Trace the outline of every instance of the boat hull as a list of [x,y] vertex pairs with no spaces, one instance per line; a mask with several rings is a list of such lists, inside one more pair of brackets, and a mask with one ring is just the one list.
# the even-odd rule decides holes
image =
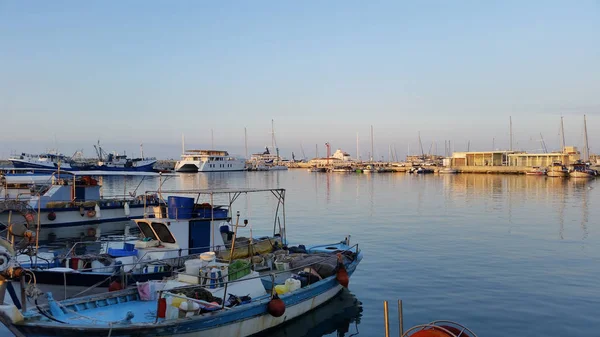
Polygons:
[[573,171],[569,173],[569,177],[574,178],[585,179],[589,179],[594,178],[594,175],[590,173],[586,172],[577,171]]
[[548,173],[547,171],[547,176],[550,177],[568,177],[569,175],[569,173],[568,172],[560,171],[549,171]]
[[[4,318],[4,323],[28,337],[56,337],[58,329],[62,337],[80,337],[83,331],[87,337],[103,337],[107,336],[132,337],[167,336],[178,337],[221,337],[228,336],[245,337],[274,328],[293,319],[311,311],[326,303],[340,293],[343,288],[334,275],[316,283],[279,297],[285,302],[285,314],[279,317],[275,317],[269,314],[266,309],[269,298],[259,299],[255,302],[237,307],[231,310],[189,318],[155,323],[112,324],[108,326],[104,323],[87,325],[69,324],[59,324],[47,321],[39,324],[34,322],[28,324],[10,323]],[[363,255],[359,253],[356,260],[347,267],[348,274],[352,275]]]
[[[79,238],[82,233],[86,234],[88,229],[93,228],[96,232],[99,229],[102,234],[118,233],[122,234],[126,226],[136,227],[130,220],[143,218],[144,214],[144,205],[129,205],[129,215],[126,215],[124,207],[120,206],[100,207],[100,217],[95,216],[89,217],[86,209],[84,209],[83,214],[79,208],[44,208],[40,210],[40,228],[39,239],[42,244],[55,239],[60,239]],[[0,213],[0,223],[6,224],[8,221],[9,212]],[[49,213],[54,213],[55,219],[49,220]],[[54,239],[49,237],[51,233],[55,235]]]
[[[52,162],[39,162],[35,163],[22,160],[11,159],[11,164],[12,162],[13,167],[20,169],[47,169],[56,170],[58,167],[58,165]],[[70,171],[76,171],[67,163],[62,163],[61,166],[61,170]]]
[[[36,282],[39,284],[75,286],[82,287],[89,287],[93,286],[103,288],[109,287],[113,273],[75,272],[65,273],[57,271],[45,270],[35,270]],[[135,273],[125,273],[127,285],[133,285],[137,282],[145,282],[151,280],[160,280],[166,277],[172,276],[172,272]]]
[[157,161],[152,161],[145,164],[126,167],[127,166],[120,166],[108,164],[104,165],[93,165],[88,167],[84,170],[93,170],[106,171],[113,172],[111,171],[120,172],[154,172],[154,165]]

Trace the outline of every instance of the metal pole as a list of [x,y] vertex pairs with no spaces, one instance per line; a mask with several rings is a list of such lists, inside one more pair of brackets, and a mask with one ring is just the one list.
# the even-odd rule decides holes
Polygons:
[[399,326],[399,333],[400,337],[402,337],[403,333],[404,333],[403,326],[403,313],[402,304],[402,300],[398,300],[398,308]]
[[67,273],[63,272],[64,288],[64,298],[62,299],[67,299],[67,287],[66,274]]
[[388,301],[384,301],[384,319],[385,337],[389,337],[389,325],[388,306]]
[[22,312],[28,311],[27,310],[27,300],[26,293],[24,276],[22,275],[19,279],[20,283],[21,303],[21,308]]

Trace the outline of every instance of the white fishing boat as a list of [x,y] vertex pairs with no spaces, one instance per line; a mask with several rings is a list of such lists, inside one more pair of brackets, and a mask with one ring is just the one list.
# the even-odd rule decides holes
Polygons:
[[[51,175],[49,180],[43,183],[33,178],[37,176],[4,176],[1,180],[5,193],[4,198],[0,200],[0,226],[4,228],[17,219],[12,216],[11,207],[16,205],[20,208],[29,210],[35,214],[36,222],[39,217],[40,229],[38,239],[43,242],[75,238],[82,236],[94,237],[103,233],[122,232],[126,226],[131,225],[130,220],[144,217],[144,205],[158,205],[158,199],[155,195],[149,197],[128,195],[114,196],[102,196],[101,191],[101,186],[97,180],[91,177],[103,172],[88,171],[90,172],[63,172]],[[120,171],[119,175],[126,174]]]
[[[29,310],[19,310],[19,305],[25,301],[24,295],[16,304],[3,303],[4,297],[0,295],[0,321],[17,336],[36,337],[55,336],[58,330],[61,336],[79,336],[84,332],[88,337],[113,336],[129,336],[148,337],[157,335],[179,337],[206,336],[249,336],[273,328],[311,311],[335,297],[348,285],[349,279],[362,259],[362,254],[357,245],[351,245],[349,236],[340,242],[324,245],[291,247],[287,250],[276,246],[271,253],[255,255],[249,260],[235,259],[234,252],[239,228],[248,225],[245,220],[243,225],[236,223],[230,248],[208,252],[213,258],[188,260],[185,272],[179,273],[176,279],[139,283],[133,288],[55,302],[51,293],[47,293],[48,304],[38,304],[38,297],[45,295],[36,288],[34,277],[29,292],[36,307]],[[3,249],[0,274],[4,280],[15,280],[22,276],[29,278],[31,271],[25,270],[14,260],[14,247],[7,241],[2,240],[1,245]],[[263,190],[275,194],[279,204],[285,200],[285,189]],[[280,226],[276,226],[284,243],[287,243],[285,216]],[[31,242],[32,232],[21,231],[17,234],[25,238],[25,245]],[[0,290],[3,296],[10,282],[0,282]],[[250,191],[220,191],[238,196]],[[274,260],[274,268],[263,263],[270,257]],[[154,233],[159,229],[150,221]],[[277,208],[285,209],[281,203]]]
[[181,157],[183,158],[175,164],[175,171],[180,172],[214,172],[237,171],[242,171],[246,169],[245,159],[240,159],[230,155],[227,151],[217,150],[187,150]]
[[74,162],[71,158],[57,152],[50,152],[36,155],[25,153],[18,155],[11,156],[9,160],[15,168],[47,169],[56,170],[59,166],[63,170],[70,170],[74,168],[70,165]]

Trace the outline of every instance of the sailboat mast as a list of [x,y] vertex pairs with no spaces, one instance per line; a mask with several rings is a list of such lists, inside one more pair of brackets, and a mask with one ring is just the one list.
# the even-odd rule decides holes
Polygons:
[[588,141],[587,130],[586,115],[584,115],[584,159],[583,157],[585,163],[589,161],[589,146]]
[[420,131],[418,132],[419,144],[421,152],[421,159],[424,159],[425,155],[424,157],[424,152],[421,139],[420,135]]
[[248,159],[248,155],[247,138],[247,129],[245,126],[244,130],[245,142],[245,159]]
[[370,161],[373,162],[374,151],[373,136],[373,127],[371,124],[371,150]]
[[512,116],[509,116],[510,128],[509,126],[510,132],[510,151],[514,150],[513,149],[513,137],[512,120]]
[[183,133],[182,136],[182,156],[185,152],[185,138]]
[[356,136],[356,157],[357,163],[360,159],[359,152],[359,135],[357,131]]
[[274,125],[274,121],[272,118],[272,128],[271,132],[272,136],[272,149],[275,149],[275,142]]
[[565,149],[565,144],[564,127],[563,118],[561,115],[561,153],[564,153]]

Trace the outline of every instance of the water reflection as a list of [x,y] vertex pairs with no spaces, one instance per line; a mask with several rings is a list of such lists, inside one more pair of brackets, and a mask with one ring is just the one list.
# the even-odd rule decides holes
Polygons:
[[[585,240],[588,236],[589,210],[590,194],[598,182],[594,180],[580,179],[567,179],[533,176],[512,176],[480,174],[461,174],[441,177],[444,185],[443,191],[446,207],[465,206],[469,209],[483,207],[486,211],[495,212],[505,212],[509,227],[507,232],[511,233],[513,229],[519,225],[523,226],[523,220],[514,218],[514,214],[521,216],[523,210],[534,212],[541,218],[547,219],[547,223],[558,223],[558,238],[565,239],[565,224],[571,222],[578,223],[581,233],[581,240]],[[545,207],[548,211],[543,211],[540,207]]]
[[358,335],[358,328],[362,311],[362,304],[357,300],[355,296],[344,288],[340,294],[324,305],[275,329],[271,331],[254,335],[254,337],[314,337],[329,336],[346,337]]

